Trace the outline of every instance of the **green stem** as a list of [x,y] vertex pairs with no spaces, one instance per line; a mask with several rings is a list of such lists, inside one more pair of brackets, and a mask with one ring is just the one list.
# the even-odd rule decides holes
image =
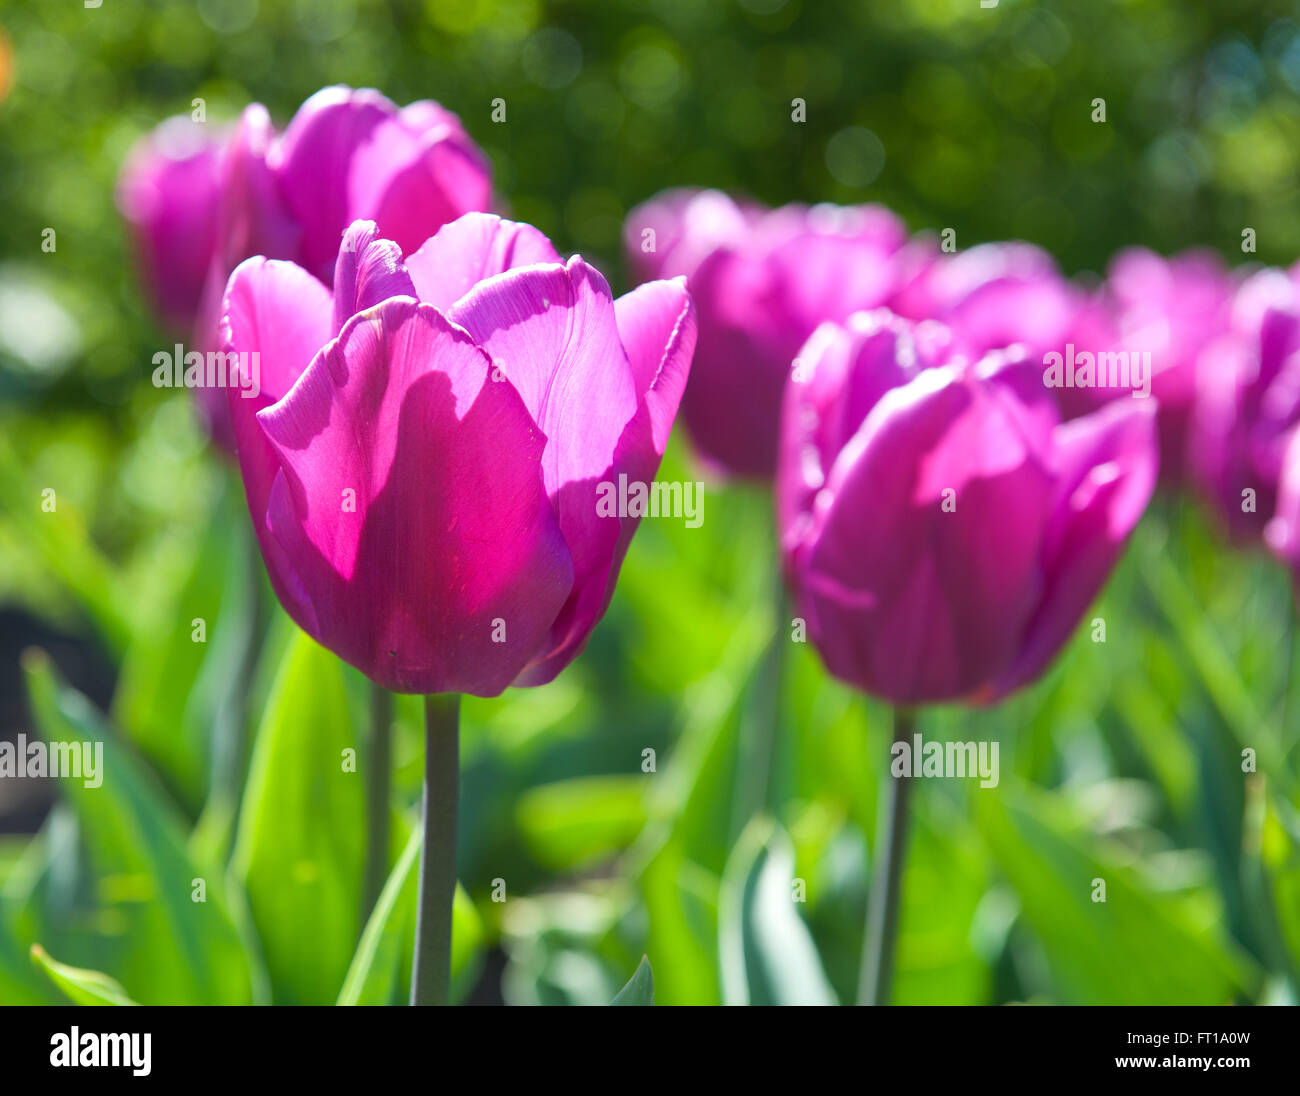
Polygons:
[[1285,680],[1282,697],[1280,731],[1285,761],[1296,744],[1292,739],[1291,724],[1292,697],[1296,650],[1297,610],[1295,599],[1290,596],[1285,629]]
[[365,761],[366,842],[365,867],[362,896],[362,924],[368,919],[383,887],[387,874],[390,837],[391,727],[393,716],[393,699],[391,694],[380,685],[371,682],[371,714],[368,756]]
[[[888,795],[881,806],[879,828],[874,850],[875,869],[868,905],[868,914],[859,985],[859,1003],[877,1005],[889,1004],[897,933],[897,925],[909,815],[909,795],[913,778],[909,776],[895,777],[890,775]],[[904,709],[895,709],[893,743],[910,741],[915,725],[914,714]]]
[[419,892],[411,991],[411,1005],[447,1005],[450,999],[452,916],[457,876],[456,861],[458,780],[459,776],[459,694],[443,694],[426,697],[426,756],[423,804],[423,835],[419,876]]

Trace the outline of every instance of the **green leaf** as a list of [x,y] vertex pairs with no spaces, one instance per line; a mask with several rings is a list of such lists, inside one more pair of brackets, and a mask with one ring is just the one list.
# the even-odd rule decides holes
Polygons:
[[[337,1005],[402,1005],[408,1003],[418,896],[418,864],[422,833],[414,828],[372,911],[340,992]],[[482,925],[472,901],[459,884],[454,899],[452,941],[452,1001],[462,998],[476,977],[483,939]]]
[[[392,1005],[405,1003],[402,994],[402,966],[411,964],[413,950],[406,947],[409,939],[413,943],[418,877],[418,864],[421,836],[418,830],[413,830],[399,859],[383,888],[369,919],[343,984],[337,1005]],[[409,986],[409,969],[406,980]]]
[[231,872],[243,883],[252,919],[262,944],[274,1004],[321,1004],[335,1001],[348,969],[360,929],[365,814],[361,765],[339,660],[299,631],[285,652],[259,728],[238,827]]
[[30,952],[35,963],[66,996],[73,1004],[102,1006],[107,1005],[131,1006],[136,1004],[116,980],[100,972],[73,967],[59,962],[50,957],[41,946],[33,944]]
[[723,879],[719,909],[719,949],[724,1001],[728,1004],[825,1005],[837,1003],[807,927],[796,911],[794,850],[788,836],[768,818],[759,815],[747,826],[734,850]]
[[516,810],[518,826],[529,850],[539,862],[555,870],[579,869],[617,853],[630,845],[644,825],[645,813],[643,802],[647,781],[645,775],[585,777],[561,781],[531,789],[520,797]]
[[651,1006],[654,1002],[652,969],[648,957],[643,955],[634,973],[628,982],[610,1002],[611,1006]]
[[196,813],[208,790],[213,769],[213,734],[236,735],[243,720],[242,706],[229,694],[240,681],[240,668],[253,627],[247,537],[239,535],[244,529],[242,498],[233,501],[227,491],[201,535],[171,546],[186,562],[172,589],[153,610],[149,626],[138,628],[124,658],[113,707],[114,722],[131,735],[176,790],[192,814]]
[[238,1004],[251,1002],[253,970],[227,901],[220,869],[189,857],[181,816],[139,761],[107,729],[86,698],[58,682],[45,656],[30,653],[24,662],[35,722],[46,742],[84,742],[102,750],[99,787],[88,787],[85,779],[63,778],[61,792],[75,813],[97,883],[95,898],[103,961],[94,964],[113,973],[133,998],[144,1004]]
[[[1083,830],[1063,803],[1046,793],[1015,789],[1005,781],[997,792],[974,795],[977,822],[995,857],[1019,897],[1025,919],[1041,942],[1060,998],[1068,1004],[1225,1004],[1255,981],[1253,968],[1220,936],[1222,914],[1207,891],[1183,893],[1158,890],[1137,870]],[[1094,901],[1095,880],[1105,881],[1105,901]]]

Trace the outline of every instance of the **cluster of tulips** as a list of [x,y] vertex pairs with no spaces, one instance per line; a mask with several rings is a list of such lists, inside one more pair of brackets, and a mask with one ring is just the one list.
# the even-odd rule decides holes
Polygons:
[[[261,357],[260,392],[200,391],[201,408],[215,441],[238,458],[253,527],[275,594],[298,626],[385,689],[431,697],[415,1001],[445,1000],[454,863],[455,697],[547,683],[580,654],[609,603],[638,518],[602,514],[595,503],[600,482],[654,479],[679,407],[699,458],[719,476],[772,481],[784,574],[795,613],[832,675],[895,705],[903,734],[916,706],[939,702],[993,703],[1041,676],[1099,592],[1159,480],[1213,500],[1234,538],[1262,540],[1292,564],[1300,553],[1300,276],[1271,269],[1232,273],[1210,254],[1122,253],[1097,286],[1065,279],[1048,255],[1029,244],[987,244],[956,252],[877,206],[763,208],[714,191],[669,191],[628,214],[625,249],[640,286],[616,300],[601,272],[576,255],[566,261],[538,229],[495,216],[488,163],[455,116],[430,101],[398,108],[377,92],[331,87],[310,98],[281,133],[256,104],[228,132],[174,119],[141,142],[124,168],[119,196],[158,315],[205,351]],[[1122,386],[1048,387],[1044,361],[1077,348],[1150,355],[1150,399]],[[892,902],[873,902],[874,943],[887,954]],[[867,997],[882,1000],[889,978],[884,955]]]

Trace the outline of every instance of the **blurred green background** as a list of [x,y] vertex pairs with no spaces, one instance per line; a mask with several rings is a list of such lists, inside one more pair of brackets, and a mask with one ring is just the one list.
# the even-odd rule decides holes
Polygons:
[[[247,518],[232,470],[207,447],[187,398],[149,385],[150,356],[168,341],[144,308],[112,197],[116,173],[134,139],[201,96],[214,124],[260,99],[280,123],[323,84],[374,85],[400,103],[429,96],[455,111],[491,158],[502,206],[600,264],[621,291],[620,227],[627,210],[668,185],[713,185],[781,201],[885,201],[915,230],[956,227],[958,246],[1018,236],[1048,247],[1068,272],[1100,271],[1117,248],[1212,246],[1239,262],[1242,227],[1257,230],[1260,261],[1289,265],[1300,253],[1300,21],[1292,3],[1139,0],[858,2],[228,0],[83,6],[0,4],[0,661],[0,736],[105,737],[113,779],[97,792],[0,781],[0,1002],[61,1000],[58,978],[32,966],[31,943],[63,962],[105,972],[134,1000],[320,1002],[400,998],[409,949],[409,889],[400,889],[366,957],[354,958],[360,924],[361,790],[338,779],[339,750],[361,746],[366,684],[297,637],[278,609],[251,595]],[[878,788],[888,753],[887,712],[831,682],[775,610],[770,500],[758,490],[711,487],[699,530],[666,520],[642,523],[609,614],[584,657],[550,687],[466,703],[457,992],[471,1000],[606,1002],[648,953],[659,1003],[854,999]],[[1094,613],[1108,621],[1105,645],[1082,632],[1046,680],[1002,709],[926,713],[924,734],[1001,741],[1003,782],[993,791],[933,780],[920,788],[905,888],[895,1000],[909,1002],[1293,1002],[1300,974],[1300,839],[1296,703],[1286,705],[1294,629],[1288,576],[1261,555],[1229,551],[1194,507],[1159,499]],[[415,814],[421,766],[417,703],[397,704],[394,867]],[[676,437],[661,476],[696,478],[686,445]],[[1259,773],[1243,778],[1241,749],[1257,752]],[[194,617],[209,621],[208,643],[190,642]],[[807,123],[790,122],[793,98],[807,100]],[[44,488],[58,490],[57,513],[41,512]],[[490,122],[494,98],[507,101],[507,123]],[[1107,880],[1108,902],[1092,902],[1092,879]],[[806,882],[806,903],[789,901],[794,877]],[[1097,97],[1107,100],[1107,124],[1090,121]],[[57,251],[41,252],[44,228],[56,228]],[[193,879],[206,880],[207,902],[191,902]]]

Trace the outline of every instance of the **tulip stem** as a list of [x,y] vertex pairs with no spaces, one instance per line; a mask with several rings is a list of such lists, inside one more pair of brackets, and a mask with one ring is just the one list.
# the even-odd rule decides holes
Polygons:
[[372,682],[368,755],[365,762],[366,846],[362,902],[362,924],[368,919],[380,894],[387,875],[390,836],[391,730],[393,715],[393,699],[388,690]]
[[[909,801],[912,776],[891,776],[888,794],[880,809],[877,839],[874,850],[875,868],[868,904],[868,913],[859,984],[859,1004],[887,1005],[890,998],[903,868],[909,818]],[[894,711],[894,743],[910,741],[915,727],[915,716],[911,711],[899,708]]]
[[440,694],[426,697],[426,754],[423,802],[423,833],[419,877],[419,892],[411,991],[411,1005],[445,1005],[449,1003],[453,904],[457,880],[456,859],[459,768],[459,694]]

